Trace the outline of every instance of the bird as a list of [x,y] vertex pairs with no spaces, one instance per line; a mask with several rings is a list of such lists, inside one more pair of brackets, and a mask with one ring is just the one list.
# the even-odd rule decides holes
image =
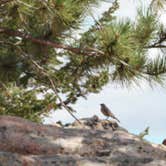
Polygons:
[[100,110],[103,114],[103,115],[107,116],[107,119],[110,117],[116,120],[120,123],[119,119],[115,117],[115,116],[106,105],[102,103],[101,105],[100,103],[101,109]]

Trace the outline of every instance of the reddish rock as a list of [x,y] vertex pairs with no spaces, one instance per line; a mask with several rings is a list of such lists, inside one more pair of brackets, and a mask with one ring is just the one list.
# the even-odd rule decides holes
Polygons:
[[61,128],[49,125],[38,124],[16,117],[4,116],[0,116],[0,165],[3,166],[69,166],[117,166],[166,166],[166,147],[149,143],[146,141],[139,138],[139,137],[129,133],[114,122],[110,121],[103,121],[96,117],[88,118],[79,120],[84,124],[77,127],[76,123],[69,125],[66,129],[63,125]]
[[161,143],[164,145],[166,145],[166,139],[163,139],[165,140]]

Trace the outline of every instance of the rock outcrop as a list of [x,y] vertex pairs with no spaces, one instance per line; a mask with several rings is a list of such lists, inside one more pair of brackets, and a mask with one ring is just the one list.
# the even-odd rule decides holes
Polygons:
[[166,146],[166,139],[164,139],[162,143],[162,144]]
[[0,166],[166,166],[166,146],[153,144],[141,139],[137,136],[129,133],[128,131],[121,127],[116,122],[101,120],[96,116],[89,118],[80,120],[82,124],[75,122],[72,124],[55,126],[38,124],[17,117],[5,116],[0,116]]

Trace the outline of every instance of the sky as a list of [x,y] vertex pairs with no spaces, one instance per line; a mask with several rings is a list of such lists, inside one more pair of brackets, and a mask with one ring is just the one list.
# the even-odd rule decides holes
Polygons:
[[[83,99],[79,99],[73,107],[77,112],[75,115],[79,118],[90,117],[96,115],[101,118],[105,118],[100,112],[100,103],[105,103],[118,118],[121,121],[120,126],[125,127],[130,133],[138,134],[142,131],[149,126],[150,130],[149,135],[145,137],[148,140],[155,143],[161,143],[166,137],[166,88],[164,88],[157,86],[152,89],[147,83],[143,82],[139,88],[135,86],[127,88],[123,88],[115,84],[111,84],[111,83],[104,87],[102,91],[98,94],[92,94],[88,95],[87,100]],[[134,21],[136,16],[136,7],[138,4],[133,0],[120,0],[120,9],[115,14],[120,18],[124,18],[128,17]],[[75,120],[64,110],[59,110],[51,113],[49,117],[45,119],[45,123],[52,124],[59,120],[65,123],[72,122]],[[100,17],[102,12],[106,10],[110,5],[110,3],[103,3],[99,9],[94,8],[95,14],[96,19]],[[92,23],[94,19],[87,17],[84,23],[84,30],[88,28]],[[162,14],[161,21],[163,22],[166,17],[166,14]],[[145,6],[150,1],[143,1]],[[151,53],[152,54],[156,53],[156,50],[152,50]]]

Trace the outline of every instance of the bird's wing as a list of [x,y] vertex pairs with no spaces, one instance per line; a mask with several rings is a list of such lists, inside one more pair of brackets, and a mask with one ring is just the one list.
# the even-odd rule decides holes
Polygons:
[[107,106],[106,107],[105,105],[106,109],[108,109],[111,114],[111,116],[114,120],[115,119],[120,123],[119,119],[117,118],[116,117],[110,110]]

